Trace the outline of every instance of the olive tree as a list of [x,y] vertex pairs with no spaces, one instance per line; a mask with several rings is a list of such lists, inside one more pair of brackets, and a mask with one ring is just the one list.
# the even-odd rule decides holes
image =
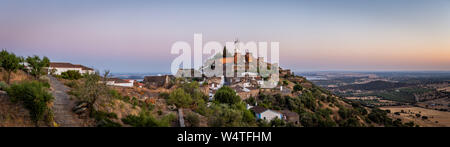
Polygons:
[[28,57],[26,59],[26,63],[27,61],[29,68],[30,66],[29,73],[37,79],[42,75],[46,74],[47,73],[44,69],[45,67],[49,67],[50,61],[47,57],[43,57],[42,59],[38,56],[34,55],[36,56]]
[[7,80],[6,80],[8,84],[10,84],[11,74],[11,73],[16,71],[16,70],[20,68],[20,58],[17,57],[14,53],[10,53],[5,50],[2,50],[0,53],[0,59],[1,65],[7,73]]

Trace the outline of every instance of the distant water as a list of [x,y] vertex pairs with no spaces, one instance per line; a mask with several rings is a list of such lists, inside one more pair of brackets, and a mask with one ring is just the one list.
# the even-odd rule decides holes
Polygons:
[[116,78],[125,79],[130,79],[139,81],[143,81],[145,76],[157,76],[166,75],[169,73],[114,73],[113,72],[112,77]]
[[327,78],[326,77],[318,76],[303,76],[308,80],[327,80]]

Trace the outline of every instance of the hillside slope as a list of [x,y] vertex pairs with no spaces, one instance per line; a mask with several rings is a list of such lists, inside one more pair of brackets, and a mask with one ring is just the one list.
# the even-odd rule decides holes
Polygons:
[[317,86],[303,77],[297,76],[291,76],[293,77],[281,78],[281,83],[293,91],[289,94],[285,94],[272,90],[265,92],[260,92],[259,96],[252,100],[246,100],[248,102],[260,105],[270,109],[279,110],[289,110],[298,113],[300,117],[300,125],[306,127],[352,127],[385,126],[414,126],[412,123],[402,124],[401,120],[393,120],[387,116],[388,112],[386,111],[375,108],[367,108],[356,102],[350,101],[340,98],[329,91]]

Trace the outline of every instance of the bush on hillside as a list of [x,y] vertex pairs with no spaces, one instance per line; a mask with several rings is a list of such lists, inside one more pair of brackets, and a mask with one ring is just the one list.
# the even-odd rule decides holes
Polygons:
[[48,87],[42,83],[40,82],[34,81],[30,81],[32,82],[25,82],[18,84],[14,84],[10,86],[7,90],[8,94],[11,98],[11,101],[16,102],[20,101],[24,104],[25,108],[27,108],[30,112],[31,119],[36,123],[41,120],[43,120],[46,115],[48,115],[50,108],[48,108],[48,103],[53,100],[53,96],[48,92]]
[[8,86],[5,82],[1,81],[0,82],[0,90],[7,90]]
[[167,115],[160,119],[159,120],[153,116],[148,112],[142,112],[137,116],[133,115],[129,115],[125,118],[122,119],[122,121],[126,124],[130,125],[134,127],[169,127],[172,121],[175,120],[175,115],[171,114]]
[[79,71],[73,70],[69,70],[65,72],[63,72],[61,73],[61,77],[64,79],[73,80],[77,80],[81,78],[82,78],[81,72],[80,74]]
[[238,96],[234,90],[227,86],[223,86],[216,92],[214,96],[214,100],[220,103],[231,104],[229,105],[237,103],[240,101],[240,97]]
[[193,113],[188,113],[186,116],[185,120],[190,124],[190,127],[199,127],[200,121],[199,116]]
[[186,108],[190,107],[193,101],[190,94],[185,92],[183,89],[179,88],[169,94],[168,101],[167,99],[168,104],[173,104],[177,106],[178,107]]

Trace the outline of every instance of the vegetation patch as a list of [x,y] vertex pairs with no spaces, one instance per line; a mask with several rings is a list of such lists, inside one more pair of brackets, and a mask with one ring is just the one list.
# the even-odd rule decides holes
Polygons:
[[11,101],[16,102],[22,102],[29,111],[31,118],[36,124],[40,121],[45,119],[48,123],[53,120],[53,113],[49,107],[49,103],[53,100],[53,96],[48,92],[48,85],[42,83],[37,81],[32,81],[30,82],[25,82],[18,84],[14,84],[10,86],[7,90],[8,94],[11,98]]

